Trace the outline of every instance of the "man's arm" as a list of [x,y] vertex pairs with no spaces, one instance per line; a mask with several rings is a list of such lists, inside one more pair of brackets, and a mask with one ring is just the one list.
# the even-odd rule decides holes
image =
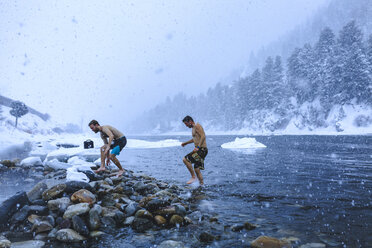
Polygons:
[[193,143],[193,139],[190,140],[182,143],[181,146],[184,146],[188,144]]
[[[110,148],[110,146],[111,144],[114,138],[114,137],[113,133],[108,129],[109,128],[103,127],[102,130],[109,138],[108,143],[105,144],[107,145],[106,152],[108,152]],[[105,139],[107,143],[107,138],[105,138]]]

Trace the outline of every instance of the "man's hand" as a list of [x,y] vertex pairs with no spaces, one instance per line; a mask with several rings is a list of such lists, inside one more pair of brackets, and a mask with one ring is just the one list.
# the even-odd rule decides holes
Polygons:
[[111,156],[107,156],[106,161],[106,166],[109,166],[111,162],[110,157]]
[[188,142],[184,142],[180,145],[183,147],[188,144],[186,143]]

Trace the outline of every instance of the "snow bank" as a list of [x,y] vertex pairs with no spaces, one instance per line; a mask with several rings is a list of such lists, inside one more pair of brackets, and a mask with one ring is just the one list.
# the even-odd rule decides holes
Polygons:
[[265,148],[267,147],[263,144],[255,140],[257,139],[253,138],[236,138],[235,141],[225,143],[221,145],[222,148],[231,149],[243,149],[260,148]]

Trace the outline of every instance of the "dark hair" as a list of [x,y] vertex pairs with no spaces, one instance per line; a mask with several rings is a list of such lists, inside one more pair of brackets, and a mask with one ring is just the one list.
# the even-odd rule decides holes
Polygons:
[[96,126],[94,125],[99,125],[98,121],[94,120],[91,120],[88,125],[88,126],[92,125]]
[[190,121],[194,122],[194,120],[192,119],[193,118],[187,115],[188,116],[184,117],[183,122],[189,122]]

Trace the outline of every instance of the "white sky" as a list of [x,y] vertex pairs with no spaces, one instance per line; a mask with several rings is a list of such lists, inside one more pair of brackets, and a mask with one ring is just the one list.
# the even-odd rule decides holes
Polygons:
[[0,94],[19,100],[40,111],[49,113],[54,121],[82,123],[84,128],[91,119],[96,119],[103,124],[108,124],[125,129],[125,122],[165,99],[167,95],[172,96],[181,91],[189,95],[196,95],[203,92],[236,69],[245,65],[250,53],[273,41],[291,29],[305,21],[320,7],[326,4],[328,0],[216,0],[200,1],[196,0],[132,1],[73,0],[69,1],[56,0],[40,1],[31,0],[17,1],[0,0]]

